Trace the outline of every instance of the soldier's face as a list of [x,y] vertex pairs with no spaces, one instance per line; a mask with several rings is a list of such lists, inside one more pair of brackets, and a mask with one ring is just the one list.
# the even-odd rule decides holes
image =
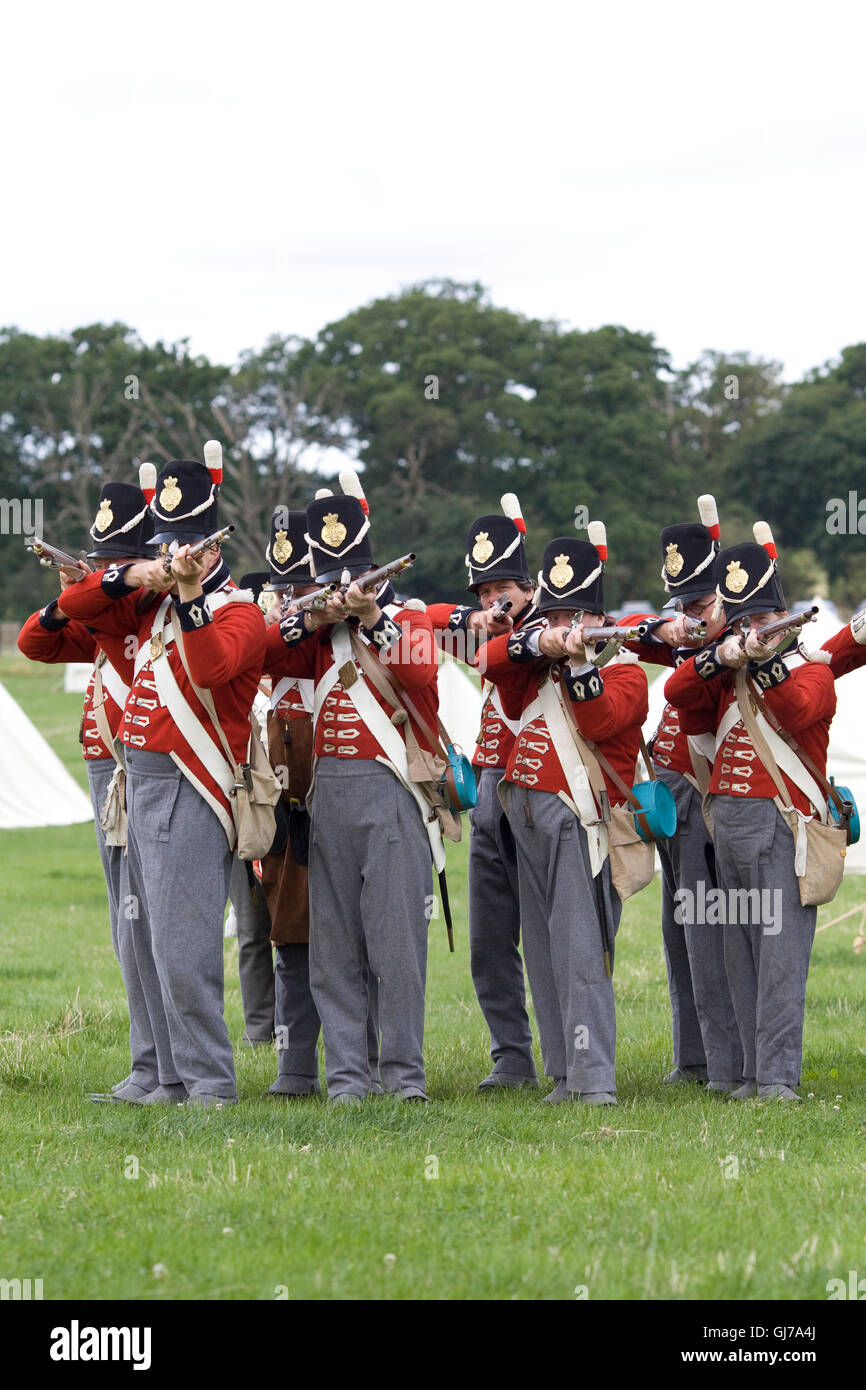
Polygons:
[[766,627],[768,623],[778,623],[781,617],[788,617],[781,609],[771,609],[769,613],[749,613],[749,616],[744,619],[745,623],[751,623],[753,627]]
[[748,630],[748,628],[757,629],[779,620],[788,615],[782,610],[772,610],[750,614],[739,621],[738,630]]
[[683,608],[684,614],[699,621],[707,621],[707,641],[713,640],[726,626],[727,620],[723,606],[718,617],[714,620],[712,616],[716,600],[716,594],[713,592],[685,604]]
[[[547,611],[545,615],[551,627],[570,627],[572,620],[575,616],[575,611],[568,609],[556,609]],[[588,631],[605,625],[605,620],[603,615],[586,612],[581,619],[583,627]]]
[[477,587],[478,599],[484,612],[498,601],[511,601],[515,612],[523,608],[530,598],[530,594],[521,589],[517,582],[513,580],[502,579],[486,581]]

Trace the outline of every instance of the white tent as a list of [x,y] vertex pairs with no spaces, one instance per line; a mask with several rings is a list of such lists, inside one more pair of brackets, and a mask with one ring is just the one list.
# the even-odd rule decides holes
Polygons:
[[[866,873],[866,751],[862,730],[863,711],[866,707],[866,666],[839,679],[836,684],[837,710],[831,726],[827,769],[838,785],[847,786],[853,793],[864,824],[863,836],[857,844],[849,848],[846,860],[846,872]],[[820,609],[815,621],[803,628],[803,646],[809,651],[816,650],[843,625],[835,605],[816,596],[811,602]],[[644,727],[645,738],[649,738],[656,730],[665,704],[664,685],[672,672],[666,668],[649,686],[649,714]],[[799,656],[788,658],[788,665],[793,669],[803,662]]]
[[471,759],[473,755],[480,726],[483,698],[477,685],[451,657],[445,657],[440,661],[438,673],[439,711],[441,719],[453,741]]
[[93,668],[92,663],[66,663],[64,673],[64,691],[68,693],[82,693],[86,691]]
[[2,741],[2,776],[0,780],[0,829],[7,829],[78,824],[92,819],[92,811],[89,799],[64,767],[51,748],[4,686],[0,683],[0,737]]

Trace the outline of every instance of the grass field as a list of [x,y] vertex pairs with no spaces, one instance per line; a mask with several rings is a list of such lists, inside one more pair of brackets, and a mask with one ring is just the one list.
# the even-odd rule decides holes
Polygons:
[[[866,1270],[866,1046],[864,1040],[866,956],[852,953],[857,917],[818,933],[809,984],[803,1092],[814,1096],[801,1106],[721,1103],[700,1090],[662,1087],[671,1049],[657,884],[627,904],[617,943],[619,1108],[544,1107],[540,1092],[478,1096],[474,1085],[488,1070],[486,1032],[471,989],[466,938],[465,844],[455,848],[450,875],[458,954],[449,957],[442,920],[431,923],[426,1055],[432,1105],[408,1108],[383,1097],[335,1114],[321,1099],[286,1104],[264,1095],[277,1069],[274,1052],[237,1050],[240,1105],[220,1112],[91,1105],[84,1097],[126,1075],[124,995],[109,940],[104,891],[91,826],[0,833],[2,932],[0,979],[0,1278],[42,1278],[45,1299],[472,1299],[825,1299],[827,1280]],[[76,742],[81,697],[62,694],[62,670],[0,661],[0,677],[86,786]],[[235,1040],[243,1030],[234,942],[226,942],[227,1020]],[[866,898],[866,879],[851,878],[833,904],[819,910],[819,927]]]

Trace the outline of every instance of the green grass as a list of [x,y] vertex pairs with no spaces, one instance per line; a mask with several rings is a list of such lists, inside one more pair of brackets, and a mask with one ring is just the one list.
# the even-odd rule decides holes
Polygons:
[[[274,1052],[237,1050],[240,1105],[221,1112],[90,1105],[83,1097],[126,1074],[124,996],[109,940],[103,885],[90,826],[1,833],[0,1086],[0,1277],[43,1278],[45,1298],[206,1299],[350,1298],[570,1299],[584,1285],[590,1299],[826,1298],[826,1280],[865,1270],[866,1078],[863,994],[866,955],[853,955],[856,917],[818,934],[809,986],[803,1091],[815,1096],[800,1107],[721,1104],[701,1091],[662,1088],[671,1046],[656,884],[627,905],[617,943],[619,1109],[542,1106],[539,1092],[478,1096],[473,1088],[488,1068],[486,1033],[472,992],[465,929],[465,846],[455,847],[450,877],[458,953],[449,957],[442,920],[432,922],[426,1051],[431,1106],[401,1107],[388,1098],[371,1099],[358,1111],[332,1112],[322,1100],[285,1104],[263,1094],[277,1071]],[[0,676],[84,784],[75,741],[81,697],[60,694],[60,672],[0,661]],[[226,943],[227,1018],[233,1038],[243,1028],[234,942]],[[835,903],[819,911],[819,926],[866,897],[866,879],[851,878]]]

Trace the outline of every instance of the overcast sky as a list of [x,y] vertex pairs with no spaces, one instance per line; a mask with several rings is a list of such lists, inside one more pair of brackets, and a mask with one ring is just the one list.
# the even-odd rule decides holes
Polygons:
[[83,2],[6,11],[2,94],[4,211],[0,265],[0,322],[43,333],[99,320],[128,322],[148,340],[190,337],[194,348],[227,363],[274,332],[310,334],[363,303],[430,276],[483,281],[498,305],[588,329],[610,322],[653,333],[680,366],[707,347],[778,358],[790,380],[864,338],[864,84],[866,8],[855,3],[565,3],[293,2],[100,4]]

